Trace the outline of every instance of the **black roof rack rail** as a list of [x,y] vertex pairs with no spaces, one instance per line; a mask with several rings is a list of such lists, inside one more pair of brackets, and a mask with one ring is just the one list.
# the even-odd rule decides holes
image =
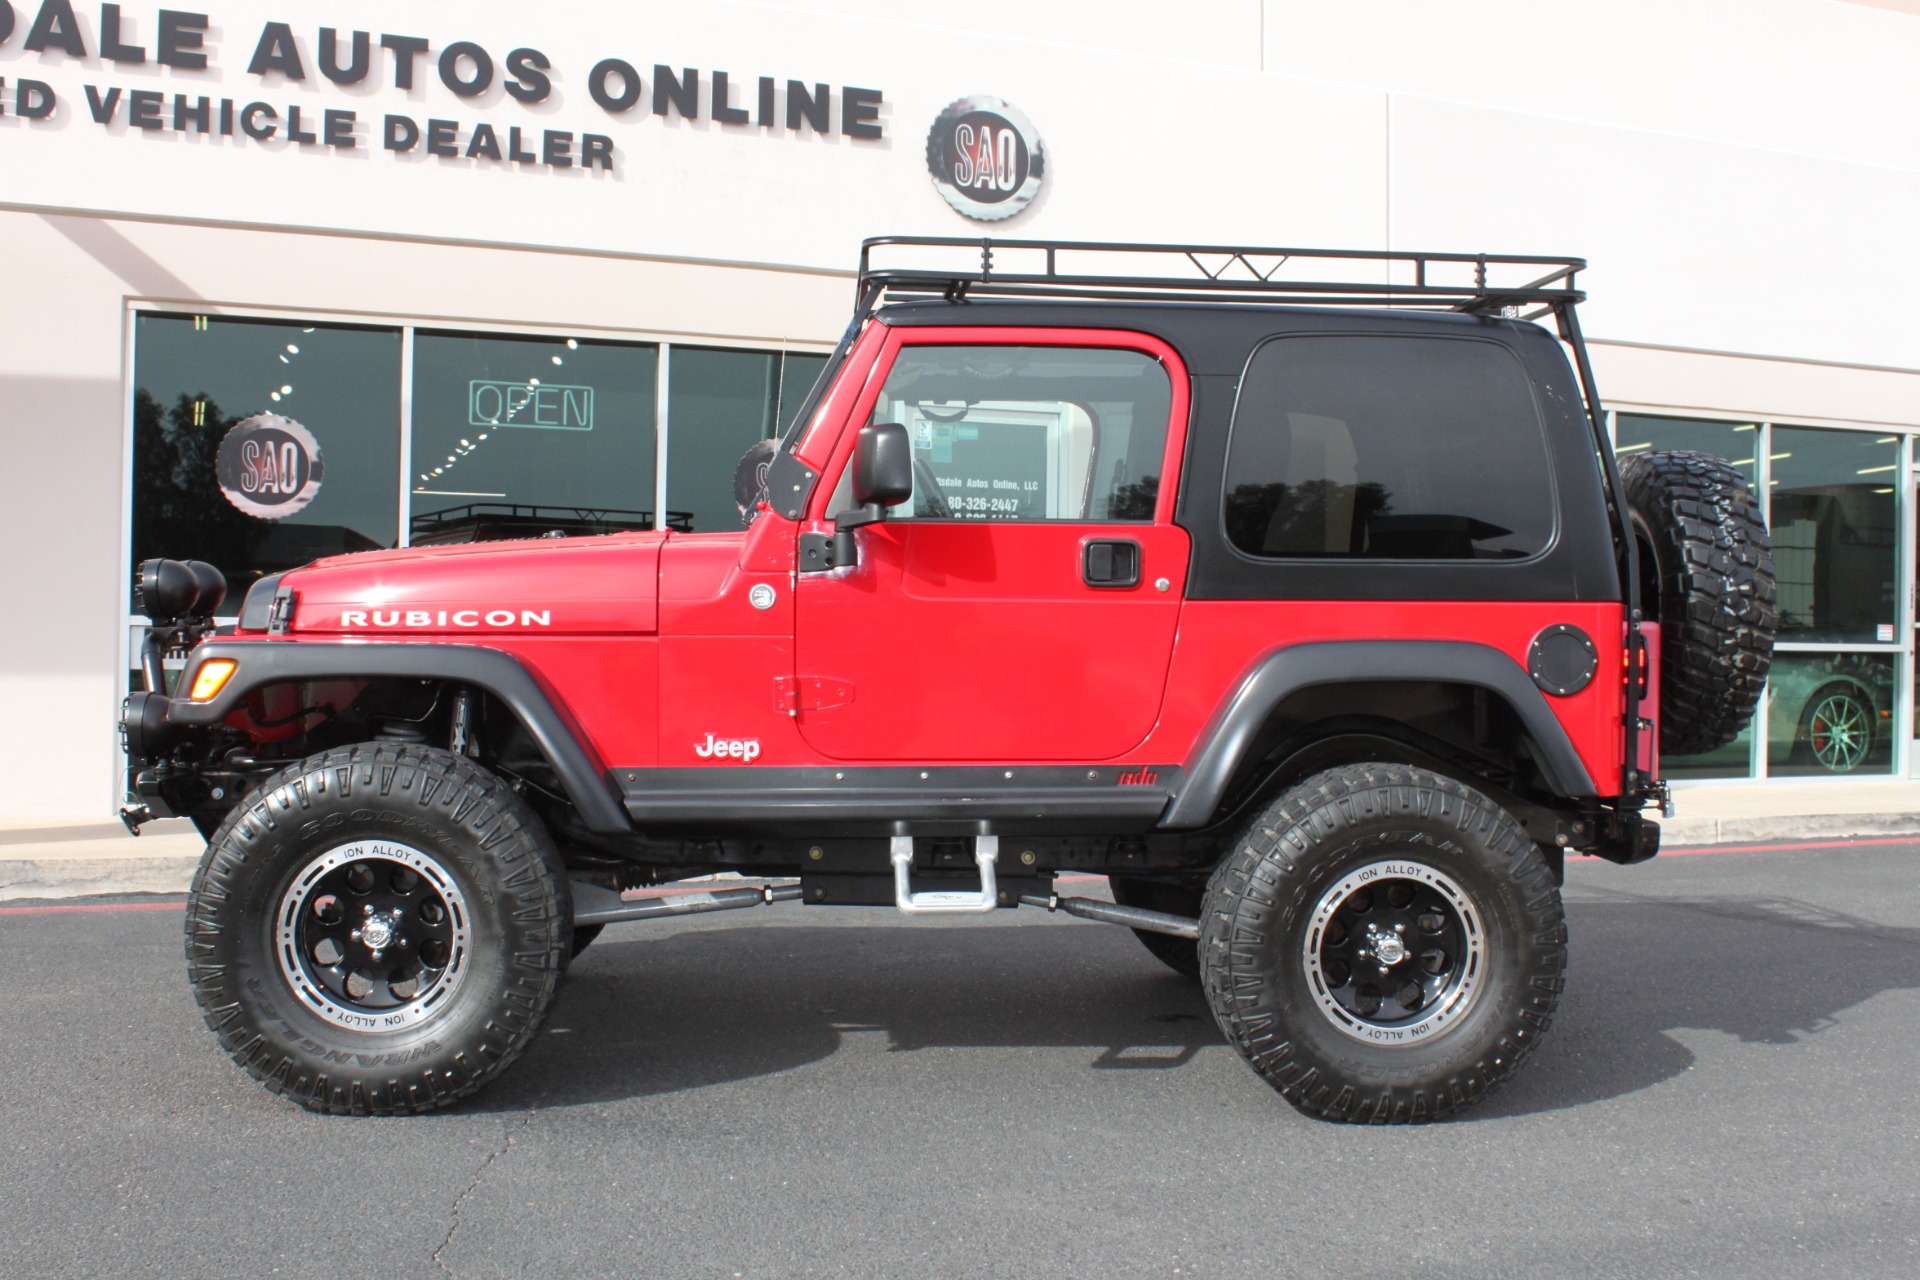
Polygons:
[[[1530,307],[1529,319],[1585,300],[1574,279],[1587,262],[1572,257],[944,237],[886,236],[862,241],[858,311],[863,314],[887,301],[1039,298],[1058,299],[1381,307],[1510,316]],[[893,258],[908,258],[908,265],[885,265]]]

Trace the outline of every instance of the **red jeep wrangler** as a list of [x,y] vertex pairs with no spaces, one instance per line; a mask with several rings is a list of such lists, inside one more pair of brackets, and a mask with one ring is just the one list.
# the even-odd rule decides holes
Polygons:
[[[136,584],[154,625],[121,725],[137,775],[129,826],[157,814],[189,815],[209,837],[186,916],[189,973],[210,1028],[258,1081],[318,1111],[414,1113],[463,1099],[511,1064],[540,1026],[571,959],[606,923],[770,903],[890,904],[909,914],[1034,906],[1132,927],[1156,957],[1201,981],[1226,1039],[1291,1103],[1327,1119],[1397,1122],[1442,1117],[1476,1101],[1516,1069],[1551,1022],[1567,959],[1559,883],[1568,850],[1633,863],[1656,853],[1657,750],[1698,751],[1728,740],[1749,717],[1771,658],[1774,593],[1766,532],[1740,475],[1705,454],[1640,455],[1616,470],[1575,314],[1577,259],[888,238],[863,246],[855,319],[786,439],[742,461],[758,487],[742,531],[541,538],[333,557],[253,585],[233,629],[211,624],[225,584],[202,562],[147,561]],[[1105,874],[1114,902],[1054,895],[1061,872]],[[753,884],[648,896],[646,886],[722,872]],[[161,658],[188,655],[170,696]]]

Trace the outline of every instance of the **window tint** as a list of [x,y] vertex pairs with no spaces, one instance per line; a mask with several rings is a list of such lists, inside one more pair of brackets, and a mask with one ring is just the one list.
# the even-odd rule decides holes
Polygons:
[[1169,375],[1154,357],[1132,351],[1026,346],[907,347],[896,359],[871,420],[905,424],[913,444],[914,482],[913,498],[893,511],[893,518],[1044,521],[1151,521],[1163,456],[1171,399]]
[[1230,541],[1243,552],[1266,557],[1360,557],[1394,559],[1519,559],[1544,550],[1553,529],[1552,485],[1543,432],[1524,369],[1501,345],[1477,340],[1354,335],[1280,338],[1260,347],[1249,362],[1232,423],[1227,464],[1225,522]]
[[[395,329],[141,313],[136,320],[132,541],[134,562],[157,556],[209,560],[228,578],[222,615],[236,614],[248,587],[260,577],[329,555],[394,546],[398,538],[401,336]],[[298,424],[251,440],[239,424],[263,413]],[[225,478],[220,470],[223,444],[229,456]]]
[[411,542],[418,545],[538,536],[550,530],[589,534],[651,527],[653,520],[657,347],[574,339],[419,332],[414,343],[412,419]]
[[704,349],[674,345],[670,354],[667,488],[670,511],[686,515],[685,526],[701,532],[739,530],[743,525],[734,492],[734,472],[742,454],[756,442],[783,434],[797,412],[826,358],[821,356],[763,351]]

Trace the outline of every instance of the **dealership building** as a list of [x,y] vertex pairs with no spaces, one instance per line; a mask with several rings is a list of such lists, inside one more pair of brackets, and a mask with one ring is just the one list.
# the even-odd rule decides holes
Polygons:
[[338,552],[566,530],[736,528],[734,460],[787,425],[849,318],[860,240],[885,234],[1582,256],[1585,328],[1618,450],[1707,449],[1751,477],[1773,528],[1782,627],[1770,691],[1752,728],[1723,751],[1668,763],[1672,778],[1744,786],[1783,776],[1852,779],[1920,774],[1916,737],[1916,444],[1920,431],[1920,258],[1911,251],[1920,187],[1920,3],[1907,0],[1623,0],[1613,3],[1224,0],[908,5],[871,0],[551,7],[493,1],[404,7],[363,0],[207,0],[191,9],[65,0],[0,0],[0,504],[13,612],[0,642],[0,825],[60,827],[109,819],[126,783],[113,725],[145,630],[128,585],[134,564],[155,555],[211,560],[232,583],[226,613],[257,577]]

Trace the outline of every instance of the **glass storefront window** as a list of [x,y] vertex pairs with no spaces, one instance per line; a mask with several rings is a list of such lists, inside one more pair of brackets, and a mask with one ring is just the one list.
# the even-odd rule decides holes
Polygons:
[[[1761,432],[1757,423],[1656,417],[1621,413],[1616,415],[1616,456],[1624,460],[1644,451],[1690,450],[1711,454],[1734,464],[1752,485]],[[1692,755],[1672,755],[1661,758],[1662,774],[1670,779],[1742,778],[1753,773],[1752,727],[1743,730],[1734,741],[1714,751]]]
[[[253,580],[327,555],[394,546],[398,533],[401,345],[399,329],[144,313],[135,320],[132,552],[135,563],[156,556],[209,560],[222,570],[230,586],[221,614],[234,615]],[[235,427],[256,415],[275,415],[275,421]]]
[[1622,413],[1616,416],[1616,457],[1624,459],[1642,451],[1691,450],[1715,455],[1735,465],[1752,485],[1759,434],[1758,424],[1723,421],[1655,417]]
[[411,541],[417,545],[533,535],[555,530],[581,534],[651,527],[654,492],[657,346],[574,339],[422,332],[416,335],[412,376]]
[[1852,774],[1887,774],[1893,763],[1894,656],[1881,654],[1784,652],[1775,654],[1768,687],[1768,770],[1772,776],[1828,776]]
[[742,454],[756,442],[784,434],[825,361],[825,357],[761,351],[698,348],[673,345],[669,360],[667,477],[670,509],[686,515],[685,527],[702,532],[738,530],[742,525],[733,490],[734,471]]
[[1771,433],[1771,496],[1770,525],[1779,595],[1780,638],[1790,642],[1895,643],[1897,610],[1895,590],[1899,439],[1869,433],[1776,426]]

